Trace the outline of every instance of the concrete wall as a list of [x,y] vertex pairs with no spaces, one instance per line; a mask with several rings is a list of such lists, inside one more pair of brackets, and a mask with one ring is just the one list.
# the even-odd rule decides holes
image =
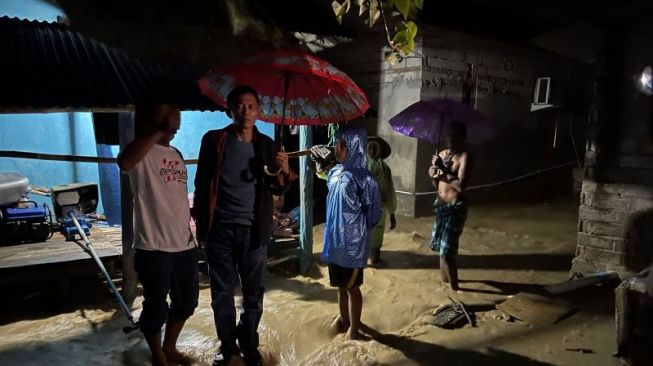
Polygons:
[[597,84],[596,89],[600,91],[596,97],[594,117],[589,126],[595,130],[587,144],[585,180],[582,189],[582,199],[579,214],[579,230],[578,243],[572,271],[582,273],[588,273],[606,270],[616,270],[623,276],[639,271],[653,260],[653,170],[653,101],[651,97],[640,94],[634,86],[634,78],[653,61],[653,49],[649,46],[653,40],[653,24],[632,24],[627,28],[612,29],[612,34],[620,34],[619,38],[611,39],[615,47],[610,48],[608,43],[603,51],[605,55],[596,70]]
[[[365,126],[370,134],[378,135],[387,140],[392,147],[392,153],[387,162],[392,169],[395,188],[400,191],[414,192],[416,188],[417,167],[416,154],[418,143],[416,139],[403,136],[392,131],[386,122],[392,117],[410,105],[420,100],[422,80],[421,58],[408,59],[395,65],[391,65],[383,60],[383,53],[384,39],[382,33],[374,36],[369,36],[321,53],[320,56],[328,60],[350,76],[367,94],[373,109],[378,112],[378,117],[361,119],[351,122]],[[415,216],[416,201],[414,196],[398,196],[397,214]]]
[[[570,135],[574,132],[576,146],[582,148],[584,135],[584,111],[581,106],[583,98],[569,98],[567,94],[582,96],[585,90],[571,92],[570,85],[584,85],[585,77],[582,69],[574,62],[534,49],[512,46],[446,30],[420,25],[416,55],[392,66],[383,60],[383,33],[366,37],[320,54],[350,75],[368,95],[372,105],[378,112],[378,118],[362,122],[370,132],[379,134],[391,144],[393,151],[388,163],[392,170],[398,195],[398,214],[412,216],[430,215],[434,194],[422,194],[434,190],[426,174],[431,157],[436,150],[434,145],[395,133],[386,122],[414,102],[440,97],[462,100],[464,83],[469,64],[474,64],[476,72],[475,107],[496,124],[496,138],[482,146],[473,146],[473,152],[476,159],[471,185],[485,184],[507,179],[562,163],[578,160]],[[513,186],[507,191],[504,187],[469,192],[468,197],[477,202],[500,199],[532,197],[571,191],[573,179],[571,168],[549,174],[549,179],[532,180],[525,184]],[[552,96],[566,108],[553,111],[531,113],[530,108],[536,77],[552,76]],[[553,148],[553,138],[557,122],[557,145]]]
[[[424,27],[422,53],[425,57],[421,100],[443,97],[461,101],[465,99],[466,89],[472,105],[486,116],[496,129],[493,139],[482,145],[470,146],[475,159],[470,186],[490,184],[568,162],[577,161],[582,151],[577,154],[573,145],[582,148],[584,135],[585,113],[583,96],[586,79],[583,68],[577,63],[527,46],[515,46],[436,28]],[[548,198],[552,195],[571,192],[573,182],[571,168],[558,171],[525,182],[468,192],[468,199],[475,202],[514,199],[524,200]],[[537,77],[551,77],[551,98],[560,108],[547,111],[530,112]],[[436,146],[420,141],[417,159],[422,162],[420,170],[425,170]],[[428,187],[429,179],[421,173],[417,186]],[[468,79],[472,68],[476,76]],[[572,131],[575,139],[572,144]]]

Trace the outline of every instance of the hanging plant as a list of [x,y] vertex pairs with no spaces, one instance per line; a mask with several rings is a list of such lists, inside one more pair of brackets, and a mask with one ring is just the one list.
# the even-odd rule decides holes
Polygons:
[[[359,9],[359,15],[369,27],[373,27],[380,18],[382,20],[389,49],[385,54],[385,60],[391,64],[400,62],[407,56],[413,52],[415,48],[415,40],[417,33],[417,25],[411,20],[416,18],[418,12],[423,9],[423,0],[355,0],[355,4]],[[331,4],[337,20],[341,24],[345,15],[351,11],[352,7],[352,0],[346,0],[342,1],[334,0]],[[390,14],[394,19],[395,15],[403,19],[395,26],[391,35],[386,14]]]

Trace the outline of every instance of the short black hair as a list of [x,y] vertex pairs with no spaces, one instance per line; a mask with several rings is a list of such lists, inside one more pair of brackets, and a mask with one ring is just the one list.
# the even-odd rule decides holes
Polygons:
[[164,118],[172,111],[179,111],[178,107],[168,103],[142,103],[137,105],[136,104],[134,116],[134,132],[136,138],[142,137]]
[[247,85],[238,85],[230,91],[227,97],[227,107],[226,114],[230,117],[232,117],[231,112],[234,109],[239,97],[246,94],[250,94],[256,97],[257,102],[260,106],[260,102],[257,91],[254,88]]
[[467,128],[465,124],[460,121],[456,120],[457,121],[452,121],[449,125],[449,134],[457,137],[461,139],[462,140],[466,140],[467,138]]

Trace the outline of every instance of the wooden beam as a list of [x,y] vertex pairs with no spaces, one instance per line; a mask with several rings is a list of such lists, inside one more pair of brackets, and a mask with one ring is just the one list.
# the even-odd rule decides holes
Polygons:
[[[121,214],[122,236],[122,249],[123,253],[122,260],[123,279],[122,286],[123,298],[128,305],[132,304],[136,296],[137,282],[137,278],[133,264],[133,250],[132,248],[134,236],[133,227],[133,197],[128,175],[124,173],[120,175],[121,199]],[[121,151],[131,141],[134,139],[134,114],[127,112],[119,113],[119,139]]]
[[[304,274],[308,273],[312,263],[313,253],[313,172],[311,165],[310,157],[301,155],[300,160],[300,246],[299,259],[300,273]],[[313,131],[311,126],[300,126],[299,132],[300,138],[300,150],[305,150],[310,148],[313,143]]]

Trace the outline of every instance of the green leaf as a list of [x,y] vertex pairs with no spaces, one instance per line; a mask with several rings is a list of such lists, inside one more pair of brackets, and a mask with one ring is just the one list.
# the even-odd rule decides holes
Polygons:
[[346,0],[341,4],[337,1],[334,0],[332,3],[332,7],[336,16],[337,20],[340,25],[342,25],[342,20],[344,16],[348,11],[350,7],[350,0]]
[[344,14],[344,7],[337,1],[333,1],[332,4],[332,8],[339,24],[342,25],[342,18]]
[[368,24],[371,28],[374,25],[379,18],[380,14],[380,12],[378,0],[370,0],[369,5],[369,19]]
[[410,11],[411,0],[392,0],[392,1],[399,12],[403,15],[404,19],[407,19]]
[[414,4],[417,9],[422,10],[423,8],[424,0],[414,0]]
[[367,0],[357,0],[357,3],[359,7],[359,16],[363,16],[363,15],[369,8],[369,1]]
[[379,19],[381,15],[381,14],[380,10],[378,10],[373,13],[370,13],[371,21],[371,26],[373,26]]
[[416,19],[419,11],[421,10],[412,2],[411,3],[409,13],[408,15],[408,19]]
[[350,11],[351,7],[351,0],[344,0],[346,1],[342,4],[344,4],[346,9],[345,12],[346,13],[348,13]]
[[409,21],[405,23],[406,28],[409,32],[410,37],[413,39],[414,39],[417,33],[417,26],[414,22],[410,21]]
[[415,23],[411,21],[402,23],[397,29],[391,43],[405,54],[409,54],[414,50],[415,46],[415,39],[417,32],[417,27]]

